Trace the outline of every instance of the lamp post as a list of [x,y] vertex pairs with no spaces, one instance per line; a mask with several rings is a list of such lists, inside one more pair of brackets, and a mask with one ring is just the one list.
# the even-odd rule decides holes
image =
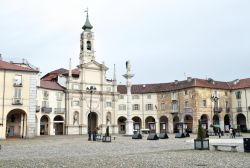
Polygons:
[[89,121],[88,136],[88,141],[91,141],[91,137],[92,131],[91,127],[92,113],[92,95],[95,90],[96,92],[96,87],[94,86],[89,86],[91,87],[87,87],[86,90],[86,91],[90,93],[90,106]]
[[[214,111],[218,111],[219,110],[217,104],[219,98],[217,96],[213,95],[212,95],[210,99],[211,99],[211,102],[214,102]],[[213,111],[213,107],[211,103],[211,118],[213,126],[215,124],[216,124],[216,125],[220,123],[215,123],[214,124],[213,116],[212,118]],[[217,129],[219,128],[213,130],[217,132],[219,130]]]
[[[219,98],[216,96],[212,95],[210,99],[211,99],[211,102],[214,102],[214,111],[216,109],[215,105],[218,101]],[[212,103],[211,105],[211,118],[212,120],[213,108]]]

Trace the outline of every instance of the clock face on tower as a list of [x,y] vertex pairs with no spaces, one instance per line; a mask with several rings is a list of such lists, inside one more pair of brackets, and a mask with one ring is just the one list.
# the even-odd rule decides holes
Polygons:
[[90,38],[93,36],[89,33],[88,35],[87,33],[87,37]]

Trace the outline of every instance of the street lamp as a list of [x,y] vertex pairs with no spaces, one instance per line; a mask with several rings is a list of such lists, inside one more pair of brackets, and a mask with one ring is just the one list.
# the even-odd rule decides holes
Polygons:
[[[214,111],[215,111],[219,110],[215,108],[217,108],[217,103],[219,98],[216,96],[212,95],[210,99],[211,99],[211,102],[214,102]],[[211,118],[212,120],[212,116],[213,112],[212,114],[213,110],[213,106],[211,104]]]
[[92,95],[95,90],[96,92],[96,87],[95,86],[91,86],[86,88],[87,92],[91,93],[90,94],[90,107],[89,120],[88,135],[88,141],[91,141],[91,137],[92,131],[91,127],[92,113]]
[[[212,95],[210,99],[211,99],[211,102],[214,102],[214,112],[220,112],[220,108],[219,110],[217,103],[219,99],[217,96]],[[213,115],[213,108],[211,104],[211,119],[213,122],[214,127],[213,127],[215,130],[215,124],[216,124],[216,131],[217,129],[216,133],[218,130],[218,125],[219,123],[215,123],[214,121],[212,115],[213,117],[212,113]]]

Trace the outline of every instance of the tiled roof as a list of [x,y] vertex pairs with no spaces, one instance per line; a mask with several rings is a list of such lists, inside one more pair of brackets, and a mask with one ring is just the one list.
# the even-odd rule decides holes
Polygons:
[[56,82],[50,81],[48,81],[40,80],[40,87],[45,89],[58,90],[62,91],[66,89],[65,88]]
[[63,68],[62,68],[55,70],[49,73],[52,74],[63,74],[67,72],[68,72],[68,70]]
[[230,85],[232,89],[237,89],[250,88],[250,78],[245,78],[247,79],[242,79],[231,82]]
[[5,70],[20,71],[30,72],[34,72],[38,73],[39,72],[38,70],[27,67],[20,66],[15,64],[10,63],[0,60],[0,69]]
[[[61,68],[59,69],[58,69],[48,73],[41,78],[42,80],[51,81],[57,81],[57,77],[60,75],[68,76],[69,71],[67,69]],[[72,76],[79,76],[80,72],[78,68],[74,69],[72,71]]]
[[[227,83],[229,82],[213,81],[206,80],[194,78],[189,81],[188,80],[172,82],[173,83],[168,83],[150,84],[146,84],[132,85],[131,92],[131,93],[135,94],[146,93],[151,93],[164,92],[177,90],[189,88],[194,87],[212,88],[215,89],[223,89],[227,90],[231,89],[230,85]],[[119,93],[126,94],[127,90],[125,85],[118,85],[118,87],[117,89]]]

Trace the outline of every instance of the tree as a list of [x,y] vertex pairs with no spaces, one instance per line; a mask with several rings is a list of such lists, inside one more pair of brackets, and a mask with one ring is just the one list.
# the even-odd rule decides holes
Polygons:
[[109,125],[108,127],[107,125],[106,130],[105,136],[109,136]]
[[198,124],[198,129],[197,138],[195,139],[200,140],[201,140],[205,139],[206,135],[205,137],[205,132],[203,128],[202,127],[201,121],[199,119]]

